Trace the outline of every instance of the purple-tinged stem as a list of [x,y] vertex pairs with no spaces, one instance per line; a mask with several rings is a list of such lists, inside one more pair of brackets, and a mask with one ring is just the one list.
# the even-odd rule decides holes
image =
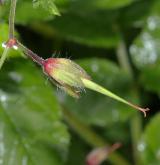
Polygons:
[[24,53],[25,54],[35,62],[41,66],[43,66],[45,60],[41,57],[40,57],[29,49],[19,42],[17,40],[17,45]]

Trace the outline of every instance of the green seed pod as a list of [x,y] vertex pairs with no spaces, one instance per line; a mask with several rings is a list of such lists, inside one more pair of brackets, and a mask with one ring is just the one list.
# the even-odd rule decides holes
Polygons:
[[84,70],[78,65],[72,61],[68,59],[62,58],[50,58],[43,61],[43,69],[44,71],[58,86],[59,87],[64,90],[70,95],[74,97],[79,98],[79,94],[85,87],[94,91],[96,91],[100,93],[110,97],[116,100],[132,107],[144,113],[144,116],[146,116],[146,112],[150,110],[147,108],[142,108],[136,105],[131,103],[115,94],[103,87],[90,80],[90,78]]
[[[82,90],[86,87],[87,88],[102,94],[123,103],[136,109],[139,111],[143,112],[146,118],[146,114],[148,110],[149,112],[149,108],[142,108],[126,100],[115,94],[109,90],[103,87],[91,80],[87,73],[78,65],[72,61],[68,59],[62,58],[50,58],[45,60],[37,55],[27,48],[17,41],[16,42],[17,46],[22,49],[24,53],[34,61],[38,63],[43,69],[52,82],[57,84],[57,86],[64,90],[70,95],[74,97],[79,98],[79,95],[81,91]],[[4,59],[3,61],[3,57],[1,61],[1,66],[2,66]],[[4,57],[6,56],[7,52],[4,52]]]
[[89,80],[90,78],[84,70],[78,65],[72,61],[68,59],[62,58],[48,58],[50,59],[46,59],[43,66],[44,72],[50,76],[56,82],[58,86],[64,90],[69,94],[73,96],[78,98],[79,96],[80,91],[84,89],[84,87],[85,87],[83,82],[82,79],[87,79]]

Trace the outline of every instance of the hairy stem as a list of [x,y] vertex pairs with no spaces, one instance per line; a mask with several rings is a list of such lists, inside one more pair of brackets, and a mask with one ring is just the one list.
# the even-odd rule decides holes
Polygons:
[[17,0],[11,0],[10,12],[9,19],[9,39],[15,38],[14,37],[14,28],[15,16],[16,6]]
[[[64,116],[64,117],[66,121],[72,128],[73,129],[89,144],[93,147],[103,147],[109,145],[105,140],[98,135],[87,125],[82,122],[72,113],[68,110],[62,104],[62,109]],[[116,152],[113,152],[108,158],[109,161],[114,164],[129,165],[129,163],[122,157]]]
[[18,41],[17,42],[17,46],[23,51],[25,55],[28,55],[26,56],[32,59],[32,60],[41,66],[44,64],[44,59],[41,57],[40,57],[29,49],[22,44]]
[[4,50],[2,55],[0,59],[0,69],[1,69],[4,63],[4,61],[5,61],[8,54],[10,48],[8,47],[7,46]]
[[125,43],[123,39],[122,38],[118,45],[117,51],[117,55],[119,63],[124,70],[132,76],[133,76],[133,71],[131,65],[130,67],[130,62],[129,61],[126,47]]

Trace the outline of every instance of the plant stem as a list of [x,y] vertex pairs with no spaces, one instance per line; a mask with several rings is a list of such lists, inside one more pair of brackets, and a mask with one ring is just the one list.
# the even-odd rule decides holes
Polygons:
[[[9,41],[13,39],[14,37],[14,24],[15,16],[16,4],[17,0],[11,0],[10,10],[9,21]],[[8,52],[10,48],[7,44],[6,47],[0,59],[0,69],[1,69],[3,65],[5,60],[6,60],[8,53]]]
[[15,15],[16,5],[17,0],[11,0],[10,12],[9,19],[9,39],[15,38],[14,37],[14,28],[15,24],[14,26],[15,19]]
[[138,149],[138,143],[140,139],[142,130],[142,124],[141,117],[137,112],[131,119],[130,124],[131,134],[132,142],[133,154],[135,165],[139,165],[143,164],[141,162],[140,153]]
[[128,55],[125,43],[123,39],[121,39],[121,41],[119,43],[117,50],[117,55],[119,63],[124,70],[133,77],[133,71],[130,65],[129,58],[128,60]]
[[7,46],[4,50],[2,55],[0,59],[0,69],[1,69],[4,63],[4,61],[5,61],[8,54],[10,48],[8,47]]
[[22,44],[18,41],[17,40],[17,45],[24,53],[25,54],[35,62],[41,66],[44,64],[44,59],[41,57],[40,57],[29,49]]
[[[66,121],[72,128],[74,130],[89,144],[93,147],[97,148],[98,147],[103,147],[108,145],[109,146],[105,140],[98,135],[87,125],[82,122],[72,113],[68,110],[62,104],[62,109],[64,116],[64,117]],[[113,152],[108,158],[111,163],[116,164],[125,165],[129,165],[129,163],[122,157],[116,152]]]
[[[139,113],[136,113],[132,118],[130,123],[131,135],[132,140],[133,154],[135,165],[140,165],[141,163],[140,154],[137,148],[139,140],[141,135],[142,129],[142,124],[141,117]],[[119,62],[121,66],[132,78],[134,80],[133,70],[130,64],[128,56],[127,50],[123,37],[122,38],[118,46],[117,51],[117,55]],[[137,88],[133,91],[135,91],[137,96],[138,96],[138,92]]]

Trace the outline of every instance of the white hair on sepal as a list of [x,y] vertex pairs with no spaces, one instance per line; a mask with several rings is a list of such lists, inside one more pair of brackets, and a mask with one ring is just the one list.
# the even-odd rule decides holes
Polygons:
[[13,49],[18,50],[18,46],[14,45],[13,44]]
[[3,48],[6,48],[7,46],[5,42],[3,42],[2,45]]
[[58,52],[56,51],[55,50],[51,57],[54,58],[60,58],[61,54],[61,52],[59,50]]

